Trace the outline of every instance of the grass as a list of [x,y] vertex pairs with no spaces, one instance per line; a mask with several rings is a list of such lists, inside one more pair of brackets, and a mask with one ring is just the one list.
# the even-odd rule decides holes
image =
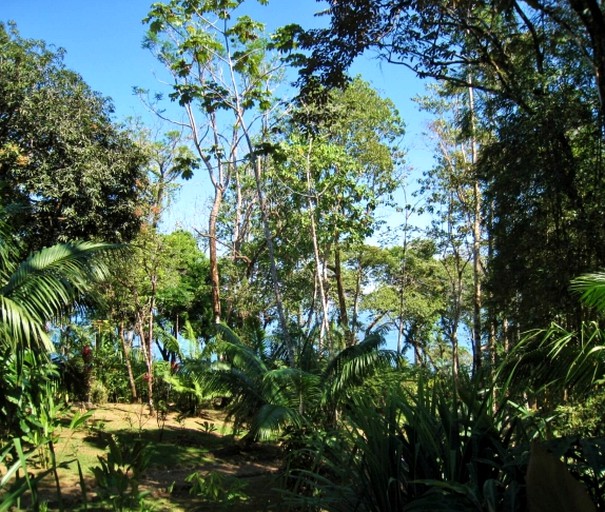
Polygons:
[[[92,507],[97,491],[91,468],[99,465],[99,457],[107,454],[107,436],[114,436],[122,446],[131,446],[137,440],[143,440],[150,452],[149,466],[142,476],[140,489],[147,494],[146,502],[154,511],[234,510],[265,511],[280,500],[274,489],[282,454],[276,446],[265,444],[243,449],[220,411],[208,410],[201,417],[182,418],[170,411],[163,420],[148,415],[145,406],[125,404],[110,404],[96,408],[85,427],[77,431],[63,430],[56,448],[60,467],[59,474],[64,502],[68,510],[83,510],[84,506],[76,459],[81,466],[88,491],[88,510],[104,510]],[[56,506],[52,479],[46,477],[40,484],[40,492],[48,501],[52,511]],[[198,496],[191,496],[192,480],[187,478],[193,473],[201,476],[193,481],[203,483]],[[213,501],[217,496],[223,504]]]

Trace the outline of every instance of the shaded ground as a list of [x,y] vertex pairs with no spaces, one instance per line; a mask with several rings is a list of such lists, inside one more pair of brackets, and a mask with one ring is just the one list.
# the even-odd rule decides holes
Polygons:
[[[90,467],[100,465],[98,457],[107,454],[108,436],[113,435],[125,452],[141,439],[150,449],[150,463],[142,476],[139,490],[146,493],[145,503],[157,511],[233,510],[260,511],[273,509],[280,501],[277,491],[281,453],[277,446],[270,444],[256,444],[244,449],[233,435],[222,414],[217,411],[207,411],[200,417],[179,418],[176,413],[168,413],[165,418],[148,416],[146,406],[123,404],[96,407],[85,427],[75,432],[64,430],[57,446],[58,460],[64,466],[59,471],[64,506],[68,510],[83,510],[84,503],[76,460],[81,464],[87,491],[88,510],[104,510],[94,506],[98,490]],[[53,479],[49,474],[40,484],[41,493],[53,509],[58,505]],[[211,500],[191,495],[192,483],[185,481],[193,472],[205,479],[201,484],[204,491],[214,496]]]

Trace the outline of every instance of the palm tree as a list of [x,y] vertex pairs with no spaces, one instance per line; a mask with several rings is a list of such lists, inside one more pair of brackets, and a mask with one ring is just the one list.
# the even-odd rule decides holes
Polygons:
[[282,430],[287,426],[298,430],[304,426],[313,428],[326,427],[333,428],[352,391],[363,386],[365,380],[383,369],[394,367],[398,359],[396,352],[380,349],[385,340],[379,335],[371,335],[358,344],[344,349],[323,365],[303,364],[301,353],[297,359],[300,364],[294,368],[268,358],[244,344],[235,332],[224,325],[218,324],[221,340],[217,347],[223,358],[215,363],[208,377],[207,386],[209,393],[229,395],[228,413],[238,428],[245,425],[250,428],[246,440],[265,438]]
[[300,384],[306,382],[305,389],[309,393],[308,384],[312,377],[299,369],[283,366],[267,359],[263,353],[263,341],[258,341],[256,350],[244,344],[238,335],[224,324],[217,324],[220,336],[216,348],[221,358],[214,363],[207,377],[207,391],[211,394],[230,397],[227,407],[228,417],[234,421],[234,430],[246,426],[250,428],[245,441],[268,437],[275,431],[288,424],[299,425],[302,421],[298,400]]
[[[570,331],[555,322],[545,329],[538,329],[527,333],[508,355],[499,370],[499,374],[513,383],[511,391],[515,391],[515,382],[517,393],[536,401],[535,406],[539,401],[542,408],[553,409],[562,402],[576,397],[582,398],[595,389],[596,385],[601,382],[605,374],[605,332],[600,321],[583,321],[576,331]],[[605,272],[583,275],[573,280],[570,289],[580,295],[580,299],[586,306],[594,308],[600,316],[605,310]]]
[[594,307],[600,312],[605,312],[605,272],[597,272],[595,273],[585,274],[572,281],[571,288],[572,290],[581,294],[581,300],[588,306]]
[[21,261],[18,241],[11,234],[6,224],[0,221],[0,354],[5,354],[25,349],[32,349],[38,351],[50,350],[52,346],[47,330],[47,323],[83,304],[87,293],[91,291],[91,285],[107,275],[108,268],[101,256],[117,246],[92,242],[72,242],[48,247],[27,256]]
[[[56,376],[56,369],[48,356],[52,346],[47,327],[50,322],[84,305],[93,284],[107,275],[108,271],[103,255],[117,246],[90,242],[72,242],[45,248],[22,259],[18,241],[6,224],[0,219],[0,371],[4,377],[0,381],[0,439],[2,456],[16,449],[19,454],[19,466],[28,475],[26,458],[21,451],[21,442],[32,443],[34,451],[47,445],[55,479],[59,508],[63,510],[53,439],[47,435],[46,428],[56,427],[58,409],[54,397],[53,381]],[[37,505],[34,481],[25,476],[26,485],[22,485],[0,505],[11,505],[28,486],[32,492],[32,505]]]

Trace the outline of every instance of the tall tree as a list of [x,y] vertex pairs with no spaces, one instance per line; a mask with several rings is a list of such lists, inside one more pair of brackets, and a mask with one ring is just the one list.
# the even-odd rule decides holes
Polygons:
[[[476,129],[491,135],[477,153],[477,169],[482,179],[485,217],[492,219],[489,233],[493,257],[487,270],[490,309],[500,312],[499,329],[505,343],[515,342],[519,332],[538,326],[557,316],[571,327],[578,324],[583,313],[570,297],[567,287],[570,277],[600,266],[605,262],[603,224],[597,217],[603,185],[602,146],[602,43],[600,23],[604,15],[596,2],[455,2],[434,1],[422,3],[388,0],[356,0],[347,3],[330,1],[331,26],[301,35],[302,45],[314,49],[303,70],[309,78],[314,72],[325,82],[341,84],[345,70],[355,57],[370,47],[377,49],[386,60],[407,66],[421,76],[446,81],[462,90],[472,88],[474,95],[473,113]],[[302,33],[291,26],[290,33]],[[311,77],[307,85],[318,82]]]
[[276,75],[276,68],[267,54],[268,42],[262,33],[264,26],[247,16],[233,17],[243,1],[239,0],[213,4],[208,2],[187,2],[174,0],[165,4],[155,3],[146,21],[150,27],[147,44],[167,66],[175,80],[174,91],[170,96],[185,108],[194,145],[207,171],[214,190],[214,196],[207,235],[210,249],[210,264],[215,321],[219,322],[221,318],[220,285],[218,262],[217,221],[224,196],[231,180],[239,180],[242,167],[248,166],[254,180],[269,257],[273,288],[282,333],[287,337],[287,323],[285,319],[272,237],[269,227],[266,202],[261,184],[263,161],[261,147],[257,147],[254,136],[264,130],[263,122],[271,106],[271,92]]
[[[450,325],[447,337],[451,340],[453,347],[457,345],[458,329],[464,318],[473,318],[469,330],[472,336],[473,358],[473,371],[476,375],[481,368],[483,356],[482,339],[482,288],[484,268],[483,251],[485,244],[485,228],[481,200],[482,189],[477,169],[477,153],[480,146],[475,127],[474,89],[458,90],[442,86],[429,88],[432,94],[420,100],[421,107],[434,115],[435,119],[430,125],[431,134],[435,138],[436,154],[436,166],[425,172],[421,180],[419,194],[425,197],[426,209],[434,216],[428,233],[437,243],[442,256],[442,261],[450,282]],[[469,295],[467,274],[472,270],[473,277],[472,294],[473,299],[472,314],[467,303]]]
[[140,225],[137,208],[145,178],[144,171],[145,157],[126,132],[118,128],[111,120],[112,107],[109,100],[92,91],[80,76],[64,67],[62,51],[53,52],[41,41],[28,40],[20,37],[15,26],[0,25],[0,165],[1,196],[14,225],[32,250],[61,241],[96,238],[108,241],[126,241],[135,235]]
[[363,260],[361,265],[365,268],[360,301],[360,312],[369,319],[368,330],[377,328],[393,330],[402,333],[401,354],[404,350],[412,349],[414,363],[426,367],[436,367],[437,363],[433,360],[434,354],[438,352],[439,330],[440,319],[444,317],[449,303],[447,280],[443,267],[438,259],[437,248],[434,242],[428,239],[412,239],[405,247],[399,246],[384,248],[365,246],[359,257]]
[[134,399],[136,399],[136,390],[129,357],[132,343],[132,336],[128,336],[128,332],[137,334],[147,367],[146,379],[149,409],[153,412],[154,367],[153,344],[156,339],[156,318],[158,311],[158,296],[162,282],[167,279],[169,263],[174,255],[166,248],[170,240],[159,232],[162,216],[168,206],[178,186],[176,182],[178,178],[190,178],[198,162],[188,148],[179,145],[180,137],[177,132],[169,132],[162,140],[150,141],[148,131],[133,131],[140,146],[147,156],[148,166],[148,177],[146,189],[139,207],[142,224],[141,230],[132,245],[133,251],[124,259],[116,262],[113,280],[106,291],[109,308],[104,313],[117,323],[117,328],[122,345]]
[[288,205],[297,212],[289,219],[297,226],[306,226],[304,231],[297,228],[299,238],[304,237],[308,242],[301,241],[299,248],[308,247],[312,253],[298,252],[313,261],[317,296],[319,304],[321,332],[325,332],[330,321],[331,312],[328,303],[335,303],[337,322],[343,330],[348,344],[354,344],[356,326],[351,324],[353,297],[345,281],[347,255],[377,231],[380,225],[376,215],[378,209],[388,204],[396,187],[400,172],[403,155],[398,146],[404,130],[402,121],[392,102],[383,98],[364,81],[357,77],[346,89],[331,92],[329,101],[319,112],[314,105],[301,103],[293,114],[282,147],[281,160],[276,162],[273,178],[280,187],[286,187],[289,192]]
[[597,99],[602,86],[603,53],[602,49],[603,13],[595,0],[567,0],[556,3],[547,0],[515,1],[501,3],[484,0],[454,3],[438,0],[433,0],[419,4],[410,0],[353,0],[345,4],[336,0],[329,0],[330,27],[305,31],[296,25],[288,27],[287,33],[296,37],[301,46],[312,51],[311,57],[303,60],[303,77],[319,76],[323,82],[339,84],[346,79],[345,72],[355,58],[371,47],[388,61],[408,67],[420,76],[444,80],[465,88],[470,86],[510,100],[523,109],[531,109],[531,98],[547,92],[549,71],[553,59],[565,52],[571,52],[577,58],[571,66],[582,71],[587,85],[592,82],[591,99]]
[[[208,277],[208,259],[200,249],[194,237],[191,233],[179,230],[164,236],[166,258],[162,276],[158,287],[157,310],[156,321],[163,330],[170,335],[171,341],[178,341],[179,335],[183,334],[189,324],[199,340],[207,340],[213,335],[210,298],[211,294]],[[157,344],[165,360],[175,361],[175,351],[171,350],[169,344]]]

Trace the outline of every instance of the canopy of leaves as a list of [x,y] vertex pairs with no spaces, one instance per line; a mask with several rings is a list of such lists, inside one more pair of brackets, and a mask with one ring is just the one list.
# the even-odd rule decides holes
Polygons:
[[90,90],[80,76],[64,68],[61,51],[51,51],[44,43],[21,38],[14,26],[0,25],[0,169],[0,181],[2,185],[2,201],[14,214],[11,220],[31,248],[39,248],[60,241],[95,238],[111,241],[129,240],[140,227],[136,209],[140,188],[144,181],[143,156],[133,142],[113,124],[110,117],[113,108],[108,100]]
[[344,73],[355,58],[369,48],[377,49],[383,59],[409,67],[422,77],[430,77],[448,82],[452,98],[471,88],[476,92],[474,104],[458,117],[461,137],[476,137],[482,141],[474,174],[481,179],[484,211],[492,258],[487,264],[488,286],[494,317],[501,315],[519,331],[545,325],[557,315],[569,326],[577,325],[581,315],[566,287],[572,277],[605,264],[601,198],[603,193],[602,148],[603,103],[603,11],[596,1],[473,2],[368,0],[345,2],[329,1],[330,27],[304,32],[290,29],[304,49],[312,50],[303,70],[306,85],[321,83],[340,86],[345,80]]

